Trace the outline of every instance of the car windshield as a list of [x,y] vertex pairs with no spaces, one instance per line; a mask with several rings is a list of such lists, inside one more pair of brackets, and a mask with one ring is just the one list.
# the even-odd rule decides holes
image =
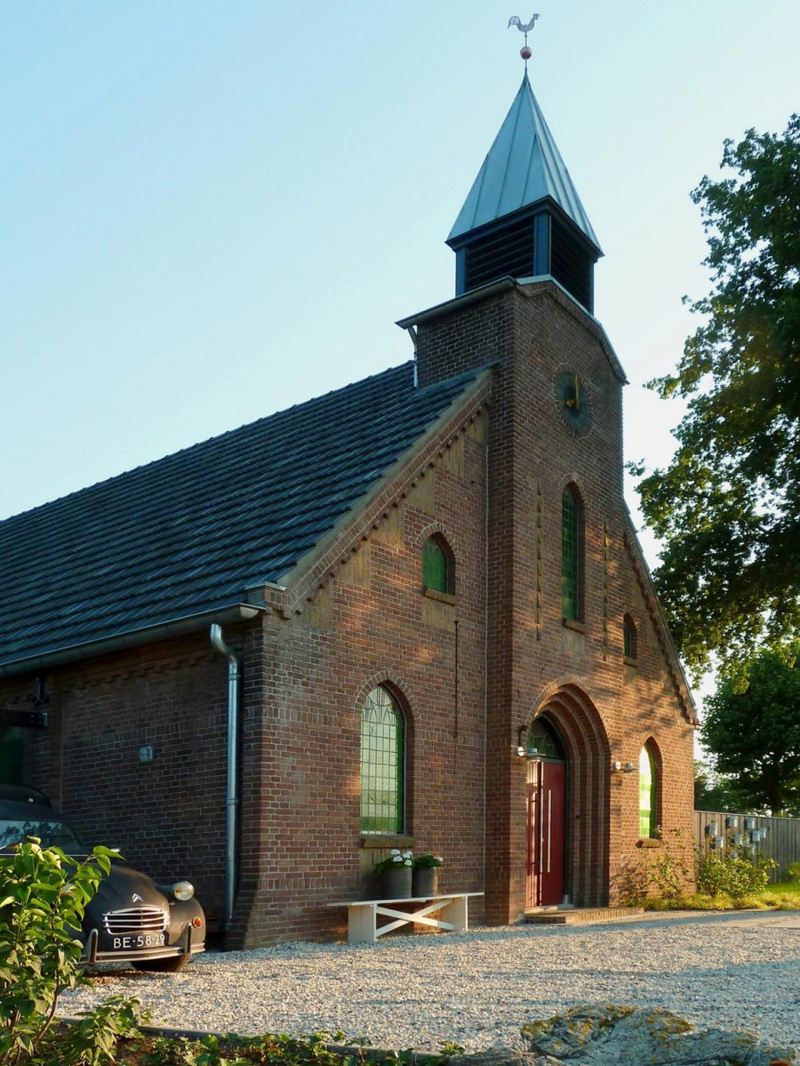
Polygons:
[[0,819],[0,850],[6,850],[30,836],[40,837],[43,847],[56,846],[73,855],[86,854],[87,849],[78,839],[69,825],[62,821],[46,819]]

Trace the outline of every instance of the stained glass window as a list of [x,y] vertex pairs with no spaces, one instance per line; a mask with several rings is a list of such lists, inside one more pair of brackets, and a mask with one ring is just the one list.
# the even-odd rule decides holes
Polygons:
[[362,712],[361,737],[361,831],[365,833],[379,833],[396,834],[404,832],[404,717],[396,701],[386,688],[379,686],[367,696]]
[[441,592],[452,593],[454,589],[452,557],[441,538],[435,536],[428,539],[424,545],[422,566],[423,572],[423,586]]
[[582,506],[577,492],[573,486],[567,486],[562,497],[562,618],[573,621],[580,621],[582,612],[580,593],[582,533]]
[[641,749],[639,768],[639,837],[655,837],[656,831],[657,805],[657,767],[652,754],[646,746]]
[[528,754],[535,753],[541,757],[561,760],[565,759],[563,748],[560,740],[550,723],[541,717],[534,720],[528,734]]

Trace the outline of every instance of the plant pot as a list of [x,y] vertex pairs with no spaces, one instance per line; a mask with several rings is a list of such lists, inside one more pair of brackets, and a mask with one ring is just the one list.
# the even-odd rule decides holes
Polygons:
[[412,867],[400,866],[398,868],[382,871],[383,898],[390,900],[408,898],[412,897]]
[[438,867],[422,867],[413,869],[413,896],[418,897],[430,897],[438,894],[438,879],[439,871]]

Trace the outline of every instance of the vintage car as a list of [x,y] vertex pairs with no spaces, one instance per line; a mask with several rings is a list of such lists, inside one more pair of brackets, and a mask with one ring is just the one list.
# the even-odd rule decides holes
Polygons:
[[[125,866],[122,861],[112,863],[111,871],[101,882],[96,894],[86,907],[82,929],[77,935],[84,945],[83,959],[86,963],[128,962],[140,970],[174,972],[182,968],[193,956],[205,950],[206,923],[202,908],[195,898],[193,886],[188,881],[179,881],[171,885],[157,885],[151,877]],[[0,853],[7,852],[18,842],[29,836],[40,837],[43,846],[56,846],[75,858],[85,857],[88,852],[64,817],[50,806],[46,796],[37,790],[20,786],[0,785]]]

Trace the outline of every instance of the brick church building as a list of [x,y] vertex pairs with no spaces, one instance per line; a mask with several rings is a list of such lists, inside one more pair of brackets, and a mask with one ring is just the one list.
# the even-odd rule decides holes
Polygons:
[[692,835],[694,707],[623,498],[622,395],[625,375],[593,308],[593,269],[601,248],[526,77],[447,240],[456,255],[456,296],[398,323],[414,339],[414,360],[0,523],[0,774],[44,789],[90,843],[109,843],[158,879],[188,877],[234,947],[341,934],[345,916],[325,904],[375,893],[371,868],[394,845],[443,854],[442,890],[486,893],[472,902],[472,922],[512,923],[539,906],[613,904],[623,871],[668,828]]

